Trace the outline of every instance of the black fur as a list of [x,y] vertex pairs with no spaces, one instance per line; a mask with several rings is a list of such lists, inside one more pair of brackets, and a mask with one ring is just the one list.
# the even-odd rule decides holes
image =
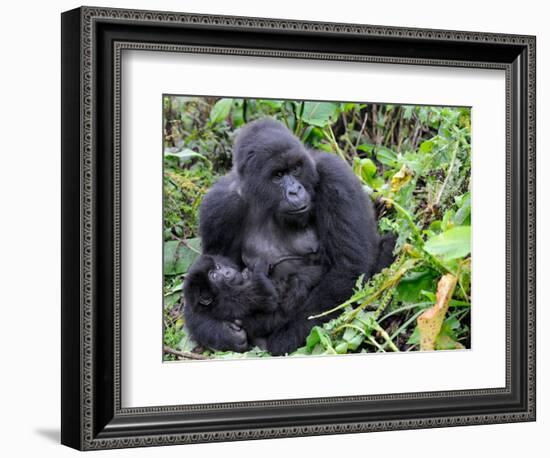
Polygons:
[[[279,297],[279,306],[274,313],[258,316],[256,329],[264,320],[268,351],[276,355],[288,353],[303,345],[311,328],[331,318],[313,319],[309,317],[330,309],[349,298],[357,278],[363,273],[367,279],[390,259],[387,255],[390,243],[385,241],[382,251],[372,204],[349,166],[341,159],[331,154],[307,150],[297,138],[282,124],[271,119],[263,119],[246,125],[238,135],[233,152],[234,164],[233,171],[217,182],[205,197],[201,206],[200,227],[204,252],[228,257],[239,266],[253,268],[258,263],[269,263],[270,277],[276,286]],[[197,325],[194,332],[204,343],[209,338],[202,333],[225,334],[226,329],[207,320]]]
[[[272,281],[268,279],[266,272],[260,270],[240,272],[238,266],[228,258],[218,256],[202,255],[192,266],[186,276],[184,284],[184,316],[191,336],[201,344],[219,350],[243,351],[247,349],[250,341],[257,335],[266,333],[263,315],[275,311],[278,305],[278,296]],[[220,267],[235,274],[229,280],[220,275],[220,279],[214,281],[209,274]]]

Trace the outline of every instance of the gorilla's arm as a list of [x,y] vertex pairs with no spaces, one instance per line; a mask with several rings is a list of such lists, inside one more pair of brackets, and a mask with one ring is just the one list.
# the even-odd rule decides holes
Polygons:
[[200,231],[203,253],[208,254],[220,255],[228,257],[238,264],[242,265],[241,253],[242,231],[242,226],[246,211],[246,207],[240,195],[237,186],[238,182],[233,172],[219,179],[216,183],[204,197],[200,209]]
[[306,298],[302,307],[296,311],[296,317],[285,326],[271,335],[268,340],[268,350],[274,354],[284,354],[293,350],[304,343],[307,336],[312,327],[334,317],[330,316],[308,321],[309,316],[318,314],[343,302],[349,298],[358,277],[363,273],[367,279],[374,273],[378,261],[379,237],[372,204],[348,165],[343,161],[335,156],[325,153],[312,152],[319,175],[319,184],[315,194],[315,224],[318,232],[322,262],[327,267],[327,271]]

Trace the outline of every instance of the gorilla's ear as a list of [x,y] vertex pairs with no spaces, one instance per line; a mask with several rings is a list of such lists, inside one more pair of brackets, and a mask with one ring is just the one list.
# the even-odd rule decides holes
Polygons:
[[184,296],[186,303],[193,307],[197,307],[199,305],[209,305],[214,301],[214,296],[206,279],[201,275],[195,274],[186,280],[184,287]]

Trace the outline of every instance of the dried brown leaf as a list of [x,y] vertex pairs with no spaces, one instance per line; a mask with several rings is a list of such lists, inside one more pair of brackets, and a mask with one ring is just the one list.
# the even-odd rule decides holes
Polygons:
[[437,336],[440,332],[445,316],[457,282],[457,278],[450,274],[445,274],[438,282],[436,297],[436,303],[417,318],[417,323],[420,334],[420,349],[423,351],[435,350]]

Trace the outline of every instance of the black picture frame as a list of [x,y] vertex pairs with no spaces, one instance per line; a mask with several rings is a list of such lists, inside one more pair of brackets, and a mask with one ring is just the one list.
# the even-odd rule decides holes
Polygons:
[[[83,7],[62,13],[62,444],[82,450],[360,432],[512,422],[535,421],[535,37],[529,36],[236,17]],[[126,49],[343,60],[469,68],[494,68],[506,71],[506,384],[504,388],[328,398],[137,408],[122,408],[120,400],[120,236],[120,52]]]

